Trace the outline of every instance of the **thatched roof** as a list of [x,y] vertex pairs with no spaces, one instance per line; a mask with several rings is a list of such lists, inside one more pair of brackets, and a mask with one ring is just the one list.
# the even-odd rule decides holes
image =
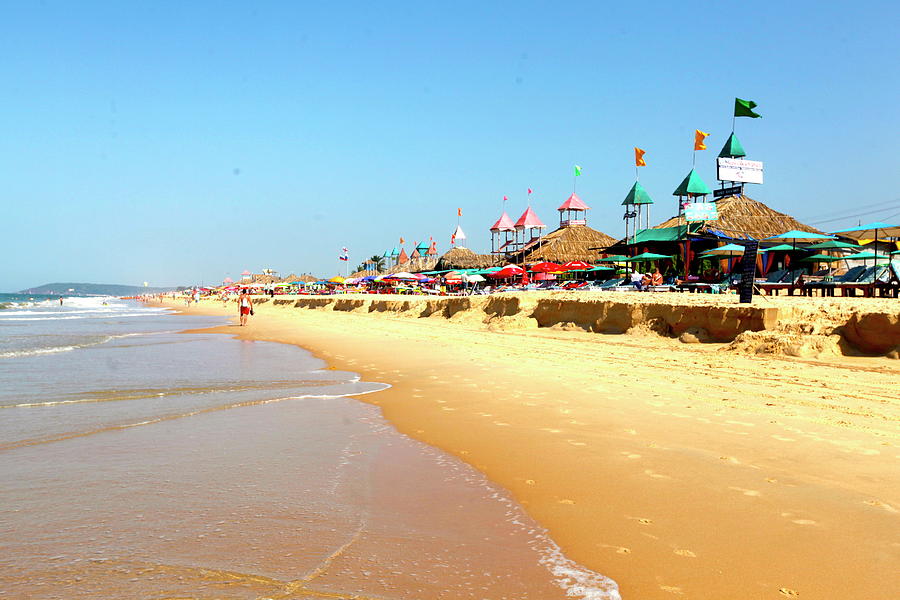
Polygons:
[[395,265],[383,271],[383,273],[390,274],[400,272],[415,272],[433,270],[437,262],[437,259],[432,257],[421,257],[416,259],[409,259],[406,263]]
[[[717,201],[718,219],[706,222],[696,231],[713,233],[720,232],[726,236],[740,239],[749,237],[757,240],[776,235],[792,230],[821,233],[818,229],[801,223],[792,217],[774,210],[760,202],[741,195],[721,199]],[[664,228],[686,225],[684,215],[668,219],[653,228]]]
[[598,254],[595,248],[609,246],[615,243],[615,239],[608,235],[585,225],[572,225],[562,227],[542,237],[539,245],[535,245],[525,251],[524,263],[547,261],[562,263],[575,260],[592,261],[598,259]]
[[309,274],[303,274],[296,278],[291,281],[313,282],[320,280],[316,277]]
[[477,254],[468,248],[457,247],[450,250],[441,256],[436,265],[436,270],[443,270],[461,268],[483,268],[493,266],[498,262],[496,257],[490,254],[484,255]]

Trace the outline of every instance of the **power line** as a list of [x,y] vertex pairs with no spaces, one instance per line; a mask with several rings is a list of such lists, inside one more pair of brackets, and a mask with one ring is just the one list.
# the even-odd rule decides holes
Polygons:
[[887,206],[866,211],[856,211],[832,218],[810,221],[810,224],[814,225],[843,220],[848,220],[853,218],[871,214],[878,213],[893,209],[900,205],[895,205],[893,206]]

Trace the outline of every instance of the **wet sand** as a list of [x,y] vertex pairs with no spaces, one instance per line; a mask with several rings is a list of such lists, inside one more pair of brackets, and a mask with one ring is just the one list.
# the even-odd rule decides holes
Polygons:
[[[529,513],[550,532],[569,557],[618,581],[623,598],[887,598],[900,583],[896,565],[900,563],[900,404],[897,399],[900,368],[891,359],[833,356],[815,360],[724,351],[724,344],[686,344],[652,335],[603,335],[553,329],[486,331],[481,323],[393,314],[300,309],[263,303],[247,328],[221,327],[222,333],[303,345],[334,366],[359,372],[369,379],[390,383],[394,388],[369,398],[400,431],[462,458],[508,490]],[[190,310],[232,314],[233,306],[202,304]]]

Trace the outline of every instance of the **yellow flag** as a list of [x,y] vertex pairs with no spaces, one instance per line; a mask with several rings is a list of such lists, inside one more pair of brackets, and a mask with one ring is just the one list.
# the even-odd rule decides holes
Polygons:
[[639,148],[635,147],[634,149],[635,153],[635,163],[637,167],[646,166],[646,162],[643,158],[645,151]]
[[694,151],[704,150],[707,149],[705,143],[705,138],[711,134],[700,131],[699,129],[695,130],[695,134]]

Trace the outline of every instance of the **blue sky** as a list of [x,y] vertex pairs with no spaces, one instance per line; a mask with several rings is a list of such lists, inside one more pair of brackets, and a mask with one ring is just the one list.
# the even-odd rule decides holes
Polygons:
[[751,159],[766,161],[766,184],[751,187],[750,196],[826,230],[900,215],[896,146],[898,90],[896,5],[886,2],[633,3],[629,6],[593,2],[223,3],[8,3],[0,27],[0,109],[0,174],[4,238],[0,290],[9,291],[52,281],[172,284],[207,283],[261,268],[329,275],[339,272],[339,248],[349,246],[352,265],[405,239],[409,243],[433,236],[446,251],[460,206],[470,247],[481,252],[489,246],[488,227],[499,215],[503,195],[513,219],[525,209],[526,187],[534,188],[533,205],[545,223],[557,223],[556,207],[572,192],[572,164],[584,167],[577,192],[592,208],[589,224],[616,237],[624,234],[621,202],[634,180],[633,145],[647,150],[641,181],[656,202],[650,221],[659,222],[677,209],[671,193],[690,169],[694,128],[710,132],[709,150],[697,154],[697,170],[710,185],[715,178],[715,157],[730,132],[734,96],[755,100],[763,119],[738,119],[736,131]]

